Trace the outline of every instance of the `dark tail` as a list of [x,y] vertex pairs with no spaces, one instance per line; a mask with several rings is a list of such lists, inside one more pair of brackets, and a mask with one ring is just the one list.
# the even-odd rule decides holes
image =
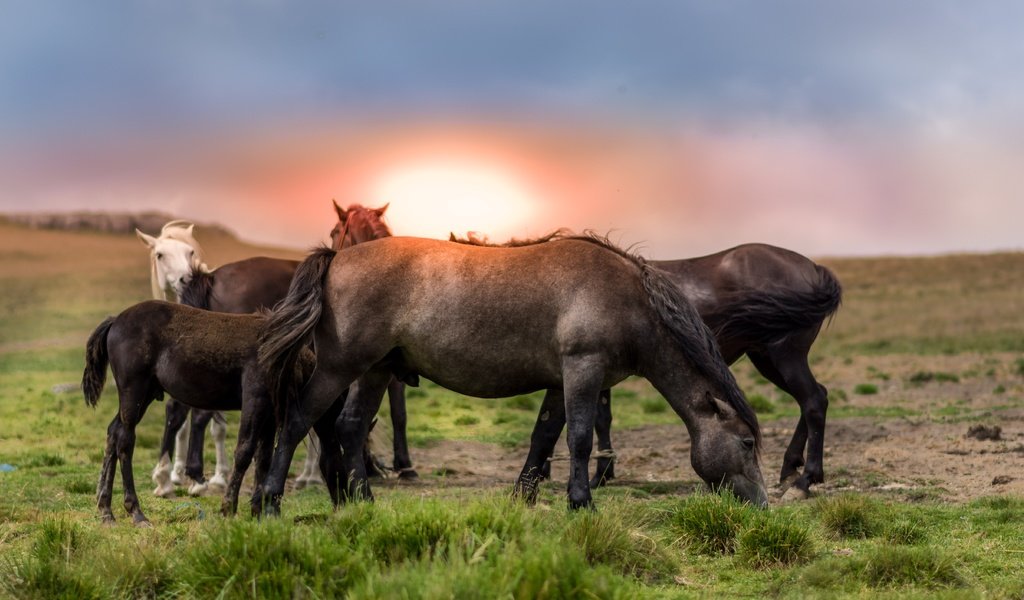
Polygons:
[[677,343],[679,348],[698,372],[710,380],[725,396],[724,400],[736,411],[741,419],[754,433],[758,449],[761,444],[761,433],[755,413],[748,404],[733,375],[721,355],[716,339],[695,308],[661,270],[648,264],[641,259],[639,263],[642,274],[642,282],[650,304]]
[[210,310],[210,298],[212,291],[214,279],[214,275],[199,268],[193,266],[189,282],[187,283],[179,297],[179,302],[185,305],[205,310]]
[[754,344],[769,344],[784,339],[787,335],[819,326],[827,319],[831,318],[841,305],[842,291],[839,281],[828,268],[815,264],[815,281],[808,281],[811,289],[797,289],[782,286],[764,290],[750,291],[746,290],[724,297],[714,311],[704,315],[706,322],[720,339],[742,340]]
[[271,312],[260,337],[259,360],[267,375],[269,388],[276,401],[285,397],[293,379],[297,359],[309,340],[322,314],[323,290],[325,276],[336,252],[326,247],[320,247],[315,249],[298,267],[285,298]]
[[95,407],[99,399],[105,384],[108,363],[107,338],[110,329],[115,321],[115,317],[107,317],[94,331],[90,336],[86,345],[86,364],[82,379],[82,387],[86,403],[90,406]]

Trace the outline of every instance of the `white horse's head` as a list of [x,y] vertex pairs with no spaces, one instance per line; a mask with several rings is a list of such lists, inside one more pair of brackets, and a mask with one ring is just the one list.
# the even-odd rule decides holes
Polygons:
[[169,222],[163,226],[159,237],[150,236],[136,229],[136,235],[150,248],[151,262],[151,281],[153,298],[167,300],[167,291],[172,291],[176,296],[180,295],[191,276],[192,268],[209,271],[203,261],[201,248],[192,235],[194,224],[176,220]]

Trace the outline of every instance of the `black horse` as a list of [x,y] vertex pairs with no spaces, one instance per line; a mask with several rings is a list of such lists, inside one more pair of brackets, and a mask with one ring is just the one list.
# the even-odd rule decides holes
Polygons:
[[[826,413],[828,404],[826,388],[816,381],[809,367],[808,354],[824,321],[832,316],[841,304],[841,285],[828,269],[793,251],[765,244],[746,244],[703,257],[649,263],[663,271],[679,290],[696,308],[715,336],[724,359],[731,364],[745,354],[764,377],[794,397],[801,410],[801,417],[785,455],[779,482],[806,494],[811,484],[823,482],[823,449]],[[612,419],[609,390],[603,390],[595,426],[599,449],[595,476],[591,484],[596,487],[615,477],[610,431]],[[558,437],[565,423],[564,409],[556,398],[546,397],[540,412],[547,417],[536,424],[546,437]],[[472,238],[458,239],[453,234],[450,240],[473,245],[490,245],[485,241]],[[548,463],[526,465],[546,470]],[[514,239],[508,246],[521,244]]]
[[[103,522],[114,522],[111,504],[117,459],[121,464],[126,510],[137,526],[150,524],[141,509],[134,485],[132,460],[135,443],[135,429],[151,402],[167,392],[189,407],[212,411],[243,410],[231,478],[221,507],[226,516],[235,512],[241,481],[255,454],[256,458],[255,491],[259,491],[271,458],[276,418],[264,371],[257,361],[258,339],[266,318],[260,315],[234,315],[205,311],[162,301],[145,301],[101,322],[88,340],[82,384],[86,402],[95,408],[104,387],[108,363],[114,376],[119,396],[119,411],[108,427],[106,448],[97,491],[98,506]],[[323,473],[337,473],[340,457],[334,423],[344,399],[342,389],[341,396],[332,401],[322,420],[313,425],[325,447],[320,459]],[[305,349],[297,359],[291,379],[297,386],[307,379],[314,365],[311,353]],[[332,497],[339,497],[341,481],[327,478]],[[259,507],[257,494],[252,505]],[[294,387],[284,393],[295,393]]]
[[[570,463],[569,506],[575,508],[592,505],[588,469],[599,392],[636,373],[649,379],[683,420],[692,438],[691,465],[710,486],[731,488],[740,497],[765,506],[767,497],[758,463],[760,431],[756,420],[701,318],[663,272],[598,238],[577,237],[514,248],[481,248],[424,239],[390,237],[336,251],[317,250],[300,265],[286,299],[272,312],[259,352],[271,378],[286,381],[298,353],[313,338],[317,365],[298,402],[288,407],[264,489],[265,511],[276,515],[294,449],[311,425],[321,419],[340,391],[352,386],[337,426],[342,445],[342,479],[347,481],[344,497],[372,496],[359,455],[371,420],[393,375],[408,381],[422,375],[458,393],[482,397],[503,397],[545,388],[564,401],[569,425]],[[540,475],[531,468],[520,473],[516,489],[531,499]]]

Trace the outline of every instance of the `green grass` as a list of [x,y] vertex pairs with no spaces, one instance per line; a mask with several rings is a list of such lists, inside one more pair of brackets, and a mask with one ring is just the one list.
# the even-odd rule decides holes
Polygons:
[[861,395],[872,395],[877,394],[879,390],[877,385],[869,383],[862,383],[854,385],[854,393]]
[[[118,409],[112,381],[95,411],[85,406],[79,392],[53,392],[53,386],[80,380],[84,339],[101,318],[148,295],[144,255],[134,237],[68,235],[44,253],[4,254],[0,266],[0,424],[0,461],[18,468],[0,475],[0,597],[27,598],[341,597],[362,598],[574,598],[928,596],[953,593],[973,597],[1020,597],[1024,592],[1024,575],[1018,567],[1024,538],[1024,499],[998,496],[966,503],[941,502],[933,488],[836,496],[759,511],[725,496],[696,493],[694,480],[634,481],[594,490],[597,513],[565,511],[564,482],[544,482],[537,507],[526,507],[508,499],[506,485],[464,488],[453,485],[443,470],[421,470],[421,484],[377,486],[375,504],[354,504],[335,511],[322,487],[287,494],[282,519],[220,518],[218,497],[155,499],[148,480],[162,428],[162,405],[154,404],[139,428],[134,473],[144,511],[156,525],[149,530],[132,528],[122,513],[120,476],[116,478],[114,508],[119,520],[112,528],[99,525],[93,496],[108,423]],[[847,296],[834,325],[821,333],[811,360],[830,392],[829,423],[852,417],[879,419],[933,418],[933,413],[882,401],[886,394],[850,401],[847,392],[828,380],[831,365],[853,364],[855,356],[899,351],[926,354],[985,349],[1024,352],[1020,323],[1004,317],[1014,304],[996,301],[1013,285],[991,286],[992,319],[959,331],[955,323],[903,332],[899,323],[916,320],[924,288],[941,302],[958,301],[957,293],[927,284],[909,292],[894,284],[873,288],[850,261],[839,265]],[[525,450],[544,394],[483,401],[454,394],[425,380],[420,388],[408,388],[410,439],[415,448],[445,440],[472,440]],[[678,417],[644,380],[630,378],[612,392],[616,430],[670,424],[686,435]],[[800,409],[743,361],[735,372],[752,394],[767,400],[759,409],[761,420],[795,423]],[[1001,375],[1024,376],[1024,359],[1003,360],[994,367]],[[1002,380],[1007,408],[1017,407],[1018,383]],[[954,414],[934,417],[973,418],[978,412],[947,403]],[[93,271],[76,275],[77,266],[57,267],[77,257]],[[233,445],[238,420],[229,414],[229,445]],[[988,276],[993,271],[971,267],[972,276]],[[876,368],[871,379],[886,380]]]

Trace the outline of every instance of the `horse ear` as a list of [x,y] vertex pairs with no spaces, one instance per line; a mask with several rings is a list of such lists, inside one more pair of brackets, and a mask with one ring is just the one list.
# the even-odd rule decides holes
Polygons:
[[135,228],[135,232],[137,236],[141,240],[150,248],[154,247],[157,241],[155,237],[148,235],[141,231],[137,228]]
[[195,225],[190,223],[186,230],[187,235],[191,237],[193,236],[193,233]]
[[735,416],[736,412],[734,408],[727,403],[716,397],[709,392],[705,392],[705,399],[708,406],[713,413],[717,416],[724,419]]
[[457,238],[454,232],[450,232],[449,242],[457,242]]
[[336,200],[332,199],[333,206],[340,221],[344,222],[347,218],[347,211],[343,208],[339,206]]
[[383,206],[376,209],[373,209],[379,218],[380,217],[385,213],[388,208],[390,203],[387,203],[383,205]]

